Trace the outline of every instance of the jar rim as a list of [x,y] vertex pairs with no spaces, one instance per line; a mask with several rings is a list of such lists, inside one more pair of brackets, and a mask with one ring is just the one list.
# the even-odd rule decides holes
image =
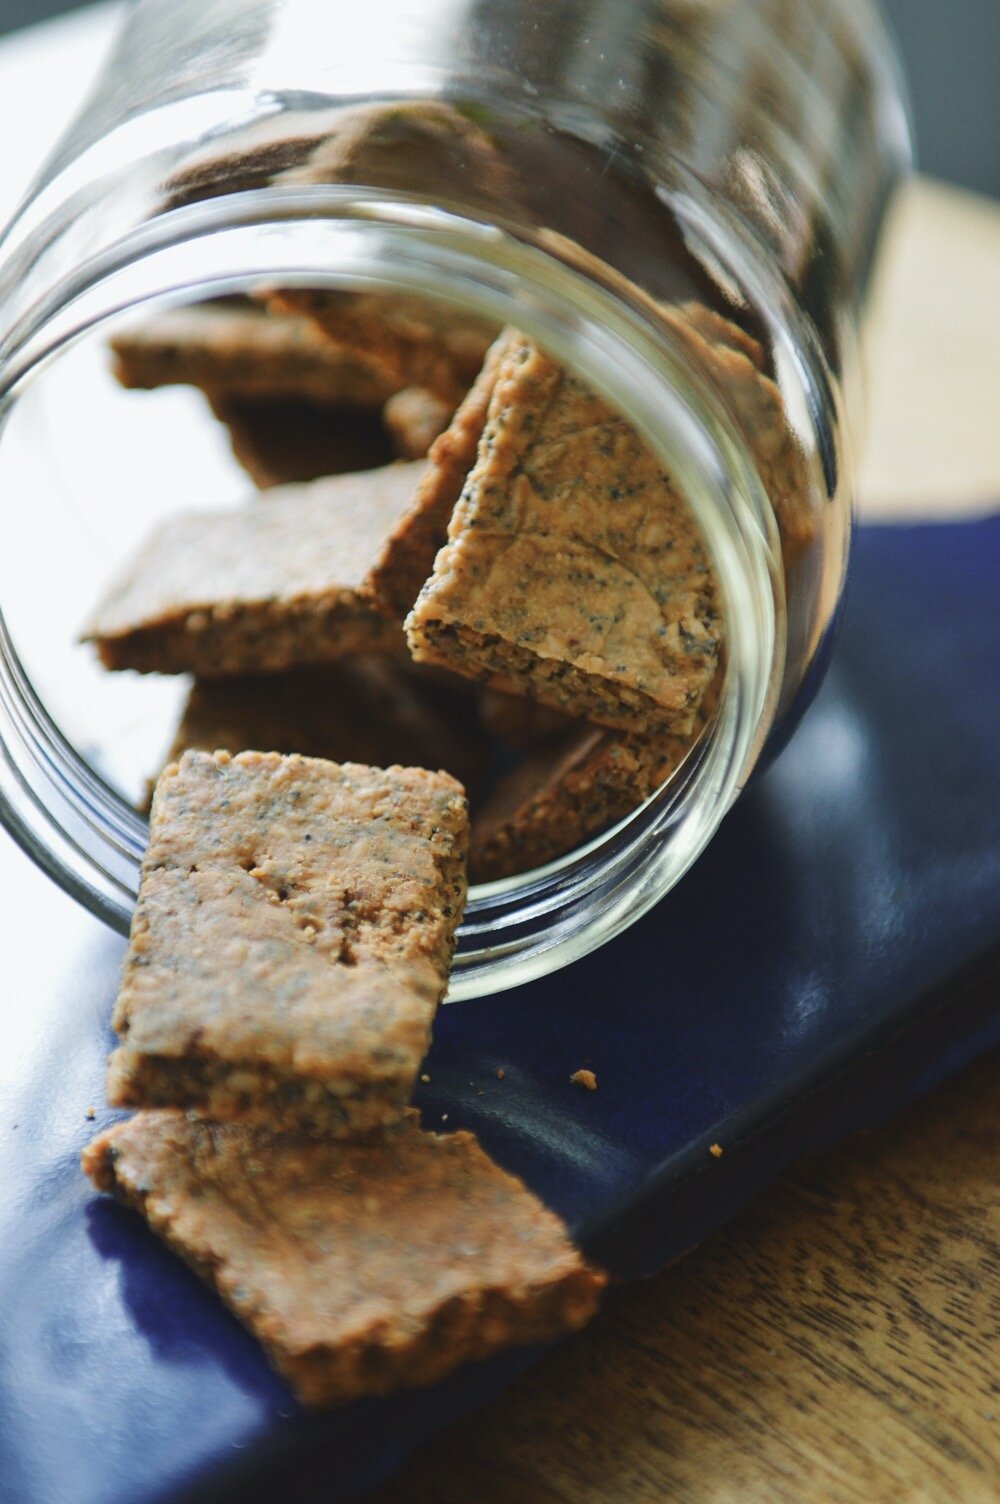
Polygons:
[[[741,787],[768,728],[773,684],[780,681],[782,585],[773,515],[744,441],[701,371],[638,290],[570,243],[519,234],[397,195],[340,185],[272,186],[180,206],[145,225],[81,268],[21,321],[0,391],[0,428],[16,397],[65,350],[124,316],[269,284],[418,294],[524,330],[622,412],[660,456],[695,515],[717,576],[727,643],[725,678],[716,717],[679,770],[644,804],[602,834],[544,868],[472,888],[459,939],[448,1000],[468,999],[519,985],[575,960],[619,933],[668,891],[702,851]],[[0,616],[0,819],[55,880],[121,933],[128,930],[137,889],[146,823],[62,736],[27,680]]]

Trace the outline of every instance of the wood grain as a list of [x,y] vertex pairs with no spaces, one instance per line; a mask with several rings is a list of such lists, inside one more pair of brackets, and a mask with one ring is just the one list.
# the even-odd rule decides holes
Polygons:
[[[658,1279],[615,1292],[593,1328],[546,1358],[494,1406],[459,1423],[428,1446],[370,1504],[967,1504],[999,1504],[1000,1487],[1000,1055],[975,1066],[878,1133],[790,1171],[735,1221]],[[862,517],[955,516],[997,505],[1000,489],[1000,207],[953,189],[918,180],[900,210],[875,303],[869,363],[872,427],[861,475]]]
[[790,1171],[730,1225],[657,1279],[614,1292],[593,1328],[546,1357],[493,1407],[465,1419],[428,1446],[392,1483],[369,1498],[376,1504],[717,1504],[996,1504],[1000,1490],[1000,1055],[985,1059],[881,1131]]

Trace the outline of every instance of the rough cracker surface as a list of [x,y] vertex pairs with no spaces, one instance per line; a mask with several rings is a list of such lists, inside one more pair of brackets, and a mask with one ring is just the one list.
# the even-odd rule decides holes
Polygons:
[[458,692],[403,659],[364,655],[340,663],[280,673],[195,681],[167,760],[176,761],[184,750],[269,751],[386,767],[396,764],[450,772],[471,795],[482,777],[490,747],[485,734],[466,712],[463,680],[458,683]]
[[410,610],[430,574],[438,551],[446,543],[450,519],[476,458],[500,364],[508,345],[507,339],[503,335],[490,347],[476,380],[455,413],[450,425],[434,442],[427,455],[427,465],[408,508],[386,539],[364,583],[367,591],[385,615],[401,622]]
[[453,404],[420,387],[407,387],[390,397],[383,408],[383,422],[397,454],[403,459],[418,459],[426,456],[432,444],[448,426],[454,414]]
[[456,929],[464,903],[467,812],[462,787],[446,774],[406,768],[377,769],[293,756],[188,752],[160,776],[153,802],[149,841],[113,1025],[122,1043],[109,1062],[108,1099],[115,1106],[179,1106],[216,1118],[347,1134],[368,1131],[400,1118],[428,1044],[433,1013],[445,991]]
[[124,387],[150,389],[169,384],[187,383],[235,397],[282,400],[296,398],[316,403],[378,409],[399,386],[388,373],[360,351],[343,349],[321,334],[311,320],[294,314],[272,314],[252,302],[203,303],[162,313],[117,334],[110,341],[116,377]]
[[583,1326],[594,1312],[605,1277],[583,1262],[559,1221],[518,1180],[493,1164],[468,1132],[440,1137],[422,1132],[411,1118],[381,1141],[348,1145],[260,1129],[196,1122],[177,1112],[143,1113],[99,1136],[83,1153],[83,1167],[95,1185],[140,1212],[159,1236],[209,1282],[260,1342],[305,1406],[323,1407],[400,1388],[431,1384],[459,1365],[513,1345],[548,1340]]
[[698,704],[716,669],[721,628],[714,582],[707,555],[689,510],[655,457],[629,423],[521,335],[509,339],[498,372],[475,465],[453,512],[446,543],[405,625],[412,654],[600,724],[634,731],[668,725],[680,734],[690,728]]
[[360,587],[384,539],[409,504],[424,467],[418,462],[329,478],[269,493],[268,504],[217,512],[191,512],[170,518],[156,531],[105,597],[86,636],[94,641],[107,668],[168,672],[188,671],[204,677],[281,669],[301,664],[331,661],[350,653],[398,648],[401,635],[361,594]]

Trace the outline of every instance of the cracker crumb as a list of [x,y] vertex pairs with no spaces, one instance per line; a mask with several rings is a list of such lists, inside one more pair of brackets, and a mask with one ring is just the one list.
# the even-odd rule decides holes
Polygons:
[[420,1075],[420,1079],[421,1083],[425,1084],[429,1084],[431,1078],[430,1078],[429,1074],[424,1073]]
[[505,1070],[502,1068],[498,1068],[496,1071],[496,1075],[498,1080],[503,1080],[505,1077]]
[[94,1120],[96,1116],[96,1110],[93,1106],[89,1106],[85,1112],[85,1118],[90,1121]]
[[709,1151],[713,1158],[721,1158],[724,1152],[722,1146],[717,1143],[714,1143],[710,1145]]
[[582,1087],[589,1091],[594,1091],[597,1087],[597,1082],[595,1073],[590,1070],[581,1068],[571,1074],[570,1079],[572,1083]]

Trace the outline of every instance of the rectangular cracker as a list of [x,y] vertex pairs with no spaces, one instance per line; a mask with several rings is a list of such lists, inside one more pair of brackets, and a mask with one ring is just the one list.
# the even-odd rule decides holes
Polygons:
[[416,488],[411,504],[387,536],[363,586],[384,614],[402,622],[430,574],[438,551],[444,546],[452,513],[475,461],[500,363],[507,346],[503,336],[490,347],[476,380],[455,413],[450,424],[430,447],[425,469]]
[[195,1122],[178,1112],[144,1113],[103,1133],[83,1152],[82,1166],[96,1187],[138,1211],[161,1238],[203,1277],[258,1340],[303,1404],[314,1408],[433,1383],[460,1365],[514,1345],[549,1340],[583,1326],[595,1310],[605,1276],[582,1260],[559,1221],[520,1181],[491,1162],[470,1133],[436,1136],[421,1131],[412,1117],[380,1142],[338,1143],[256,1128]]
[[122,1042],[109,1061],[108,1099],[115,1106],[178,1106],[209,1117],[342,1134],[363,1133],[400,1118],[428,1043],[433,1015],[446,989],[454,938],[464,902],[467,811],[462,787],[446,774],[397,767],[384,770],[293,756],[187,752],[160,777],[153,802],[149,841],[113,1025]]
[[301,400],[315,404],[378,410],[400,385],[384,367],[362,350],[340,346],[318,331],[313,321],[294,313],[278,314],[248,300],[236,299],[226,302],[205,302],[160,313],[111,337],[114,375],[126,389],[151,389],[174,384],[192,384],[212,393],[256,401]]
[[108,592],[86,634],[108,669],[193,673],[204,677],[277,670],[302,664],[328,662],[356,652],[400,650],[402,646],[400,627],[378,613],[360,588],[383,541],[408,506],[424,467],[418,462],[329,478],[269,492],[268,504],[223,511],[183,513],[168,519],[158,528]]
[[473,819],[469,852],[469,875],[472,882],[487,882],[536,869],[571,851],[637,809],[679,766],[696,740],[693,733],[682,736],[668,734],[638,735],[579,725],[538,747],[495,785]]
[[339,663],[281,673],[195,681],[167,760],[176,761],[185,750],[268,751],[386,767],[396,764],[450,772],[471,795],[482,777],[490,747],[486,735],[460,701],[465,681],[456,681],[457,691],[439,682],[443,676],[428,673],[403,659],[364,655]]
[[292,288],[269,291],[266,306],[276,312],[298,314],[311,319],[319,331],[342,349],[361,351],[392,379],[397,389],[414,385],[429,391],[454,406],[462,400],[480,369],[489,346],[496,335],[496,327],[465,312],[412,295],[338,292],[325,289]]
[[660,727],[686,733],[717,664],[721,628],[713,574],[693,517],[658,460],[631,425],[522,335],[511,332],[499,367],[474,467],[452,514],[447,541],[405,625],[412,655],[599,724],[638,732]]

